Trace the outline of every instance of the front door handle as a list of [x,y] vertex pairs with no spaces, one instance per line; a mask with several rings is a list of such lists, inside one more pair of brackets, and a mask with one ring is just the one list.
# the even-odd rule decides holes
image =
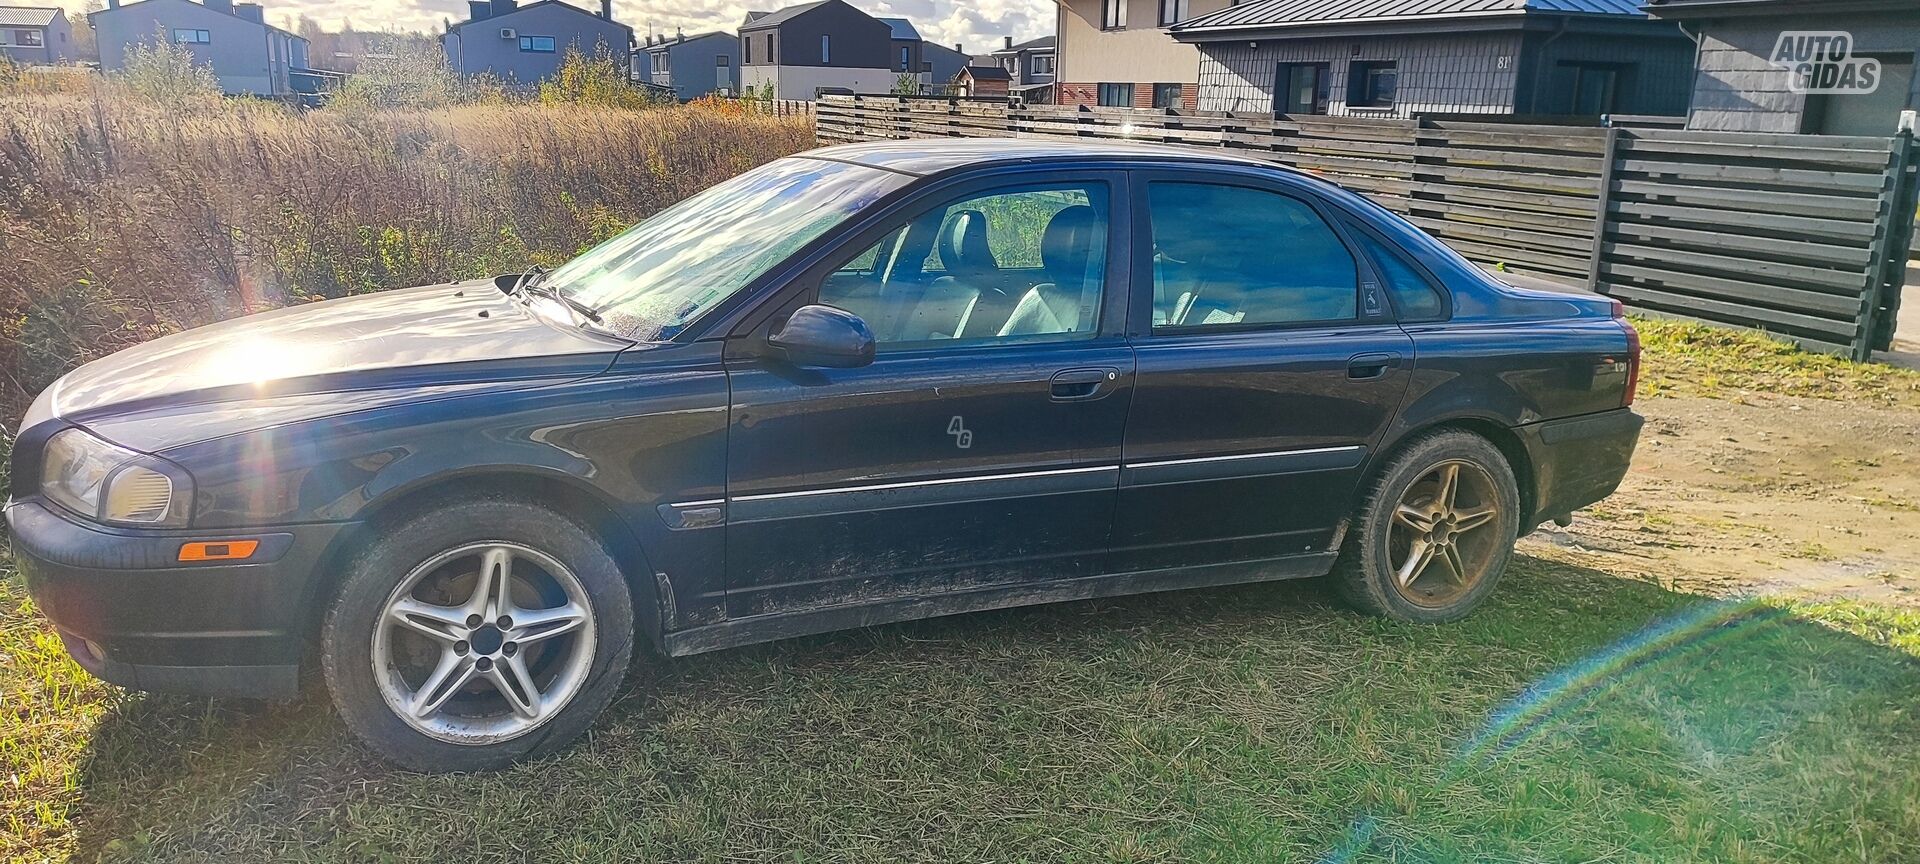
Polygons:
[[1391,352],[1358,354],[1348,361],[1348,378],[1355,380],[1371,380],[1381,378],[1392,368],[1398,364],[1401,355]]
[[1088,401],[1104,397],[1112,389],[1111,385],[1118,380],[1120,370],[1113,368],[1089,368],[1063,371],[1053,376],[1050,382],[1051,398],[1055,401]]

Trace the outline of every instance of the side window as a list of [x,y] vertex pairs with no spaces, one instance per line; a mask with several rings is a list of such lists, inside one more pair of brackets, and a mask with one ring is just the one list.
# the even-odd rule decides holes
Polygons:
[[1153,325],[1157,328],[1309,323],[1355,320],[1358,307],[1358,270],[1354,258],[1327,222],[1308,204],[1291,196],[1244,187],[1180,182],[1153,182],[1148,189],[1154,253],[1154,290]]
[[1437,287],[1400,253],[1365,230],[1355,228],[1349,232],[1359,239],[1359,243],[1376,264],[1401,321],[1418,321],[1438,319],[1445,314],[1445,299]]
[[821,282],[817,302],[851,311],[867,322],[882,348],[931,344],[1080,338],[1094,335],[1104,288],[1109,196],[1105,184],[1068,184],[1011,188],[967,196],[924,212],[849,256]]

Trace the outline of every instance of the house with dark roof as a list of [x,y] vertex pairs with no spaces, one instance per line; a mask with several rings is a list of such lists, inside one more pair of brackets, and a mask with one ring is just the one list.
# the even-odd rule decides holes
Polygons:
[[225,94],[290,99],[313,88],[297,86],[296,79],[311,77],[308,41],[294,33],[266,23],[263,7],[256,3],[235,3],[231,0],[205,0],[201,4],[184,0],[145,0],[124,3],[119,0],[108,0],[106,8],[89,14],[103,70],[123,70],[130,48],[163,40],[193,55],[195,64],[211,68]]
[[916,27],[908,19],[895,17],[880,17],[879,20],[890,28],[891,34],[890,59],[896,72],[918,74],[924,71],[923,64],[923,40]]
[[671,36],[648,37],[635,54],[634,77],[641,82],[670,89],[678,100],[687,101],[718,92],[736,93],[739,44],[736,34],[714,31],[689,36],[677,33]]
[[1200,49],[1198,108],[1209,111],[1243,111],[1404,118],[1420,115],[1529,115],[1539,117],[1598,117],[1609,114],[1677,116],[1685,112],[1695,45],[1676,25],[1648,17],[1638,0],[1347,0],[1253,0],[1172,26],[1172,37]]
[[920,54],[917,44],[911,48],[910,69],[899,69],[897,29],[842,0],[817,0],[768,12],[749,12],[739,31],[741,89],[761,92],[770,85],[776,99],[812,99],[823,93],[884,93],[892,90],[903,72],[917,72]]
[[1001,49],[992,52],[993,61],[1010,75],[1010,93],[1031,104],[1046,104],[1052,102],[1051,93],[1055,78],[1056,58],[1056,36],[1047,36],[1017,43],[1008,35]]
[[[1677,23],[1700,40],[1688,119],[1689,128],[1707,130],[1888,136],[1899,128],[1903,113],[1920,108],[1920,76],[1915,75],[1915,56],[1920,53],[1920,3],[1913,0],[1653,0],[1647,9],[1657,18]],[[1800,35],[1836,33],[1846,36],[1845,49],[1802,61],[1801,43],[1787,43],[1793,62],[1782,62],[1782,40]],[[1844,86],[1850,77],[1856,86]]]
[[0,6],[0,57],[19,65],[50,65],[68,62],[74,57],[71,25],[63,10],[58,8]]
[[531,86],[555,76],[569,50],[591,57],[604,53],[626,74],[634,40],[632,28],[612,20],[612,0],[601,0],[598,14],[558,0],[540,0],[523,6],[516,0],[469,0],[469,20],[450,25],[441,41],[451,67],[462,76],[489,74],[514,85]]
[[928,41],[922,44],[922,61],[923,78],[930,83],[922,89],[932,95],[943,93],[961,71],[974,62],[972,56],[966,53],[962,44],[956,44],[951,47]]
[[1003,67],[990,65],[977,65],[964,68],[953,81],[953,95],[965,98],[1004,98],[1010,95],[1009,89],[1012,78]]

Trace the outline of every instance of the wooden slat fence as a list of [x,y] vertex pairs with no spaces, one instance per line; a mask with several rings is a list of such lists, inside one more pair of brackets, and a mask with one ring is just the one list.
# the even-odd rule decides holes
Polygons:
[[1312,173],[1374,198],[1479,263],[1608,294],[1644,311],[1766,330],[1812,347],[1862,358],[1889,346],[1913,233],[1916,182],[1912,136],[1885,138],[1697,132],[1646,125],[1630,127],[1552,126],[1439,119],[1387,120],[1008,104],[890,96],[838,96],[820,101],[815,125],[821,142],[927,137],[1065,137],[1138,141],[1220,148]]
[[778,116],[812,116],[818,103],[806,100],[776,99],[764,99],[749,97],[728,97],[727,101],[741,105],[750,113]]

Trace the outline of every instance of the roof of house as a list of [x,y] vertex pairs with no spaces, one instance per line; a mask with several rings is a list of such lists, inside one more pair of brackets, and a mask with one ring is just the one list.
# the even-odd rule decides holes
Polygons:
[[1010,80],[1010,75],[1004,68],[997,66],[979,66],[969,65],[962,72],[975,80]]
[[1025,51],[1046,50],[1053,50],[1056,46],[1056,37],[1050,35],[1015,44],[1008,48],[1004,48],[991,52],[995,55],[1007,55]]
[[1683,18],[1705,16],[1777,15],[1784,14],[1824,14],[1891,11],[1915,13],[1920,11],[1910,0],[1648,0],[1647,11],[1659,18]]
[[48,27],[61,14],[62,10],[55,8],[0,6],[0,26],[23,27]]
[[970,60],[972,56],[961,50],[937,43],[923,40],[923,53],[930,55],[942,55]]
[[516,9],[476,21],[470,20],[454,23],[447,32],[451,32],[473,24],[491,24],[501,19],[537,8],[548,6],[558,6],[564,9],[578,13],[598,21],[604,20],[616,26],[632,31],[631,26],[607,19],[602,19],[597,13],[557,0],[538,0],[535,2],[520,6]]
[[1640,0],[1330,0],[1255,0],[1191,19],[1171,28],[1177,33],[1203,33],[1212,31],[1477,18],[1539,14],[1565,14],[1645,17]]
[[749,21],[742,27],[760,28],[776,26],[835,0],[814,0],[816,1],[789,6],[770,12],[762,13],[748,12]]
[[639,50],[648,51],[665,50],[716,37],[723,37],[729,39],[737,39],[736,34],[720,31],[711,31],[674,38],[648,44],[644,43],[639,46]]
[[[236,11],[225,11],[217,9],[207,8],[208,11],[226,15],[251,24],[257,24],[269,30],[303,42],[310,42],[306,37],[264,21],[251,19],[241,15]],[[132,2],[124,2],[117,6],[109,6],[85,14],[90,22],[96,17],[113,15],[127,9],[137,8],[148,2],[155,2],[155,0],[132,0]],[[205,7],[204,2],[194,2],[194,0],[178,0],[189,5]],[[552,0],[543,0],[543,2],[552,2]]]
[[892,31],[892,39],[897,40],[921,40],[922,36],[907,18],[883,17],[878,19],[889,26]]

